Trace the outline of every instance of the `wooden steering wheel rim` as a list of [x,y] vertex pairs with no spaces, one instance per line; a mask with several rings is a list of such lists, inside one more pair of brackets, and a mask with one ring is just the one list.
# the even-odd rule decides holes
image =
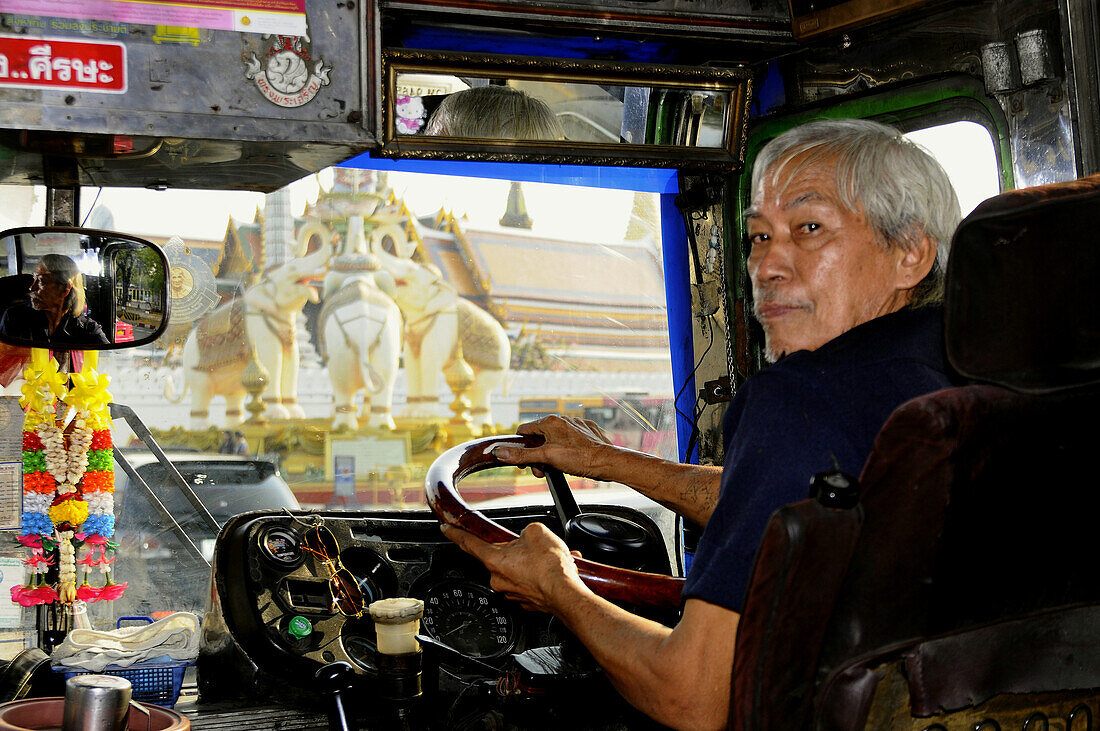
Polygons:
[[[440,522],[460,528],[490,543],[502,543],[517,539],[518,535],[469,507],[457,492],[457,484],[471,474],[495,467],[509,466],[499,461],[492,453],[492,447],[509,444],[530,447],[541,444],[541,437],[512,435],[482,438],[458,445],[440,455],[429,468],[425,483],[425,492],[428,505]],[[580,578],[594,592],[608,600],[661,608],[680,607],[684,579],[618,568],[580,558],[576,562]]]

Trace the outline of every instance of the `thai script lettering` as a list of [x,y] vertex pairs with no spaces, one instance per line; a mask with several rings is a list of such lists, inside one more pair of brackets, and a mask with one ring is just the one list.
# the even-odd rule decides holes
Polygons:
[[77,42],[54,39],[32,39],[0,37],[0,86],[23,86],[37,88],[73,89],[114,93],[125,92],[125,48],[121,43]]
[[55,18],[49,20],[49,29],[56,30],[103,33],[116,35],[129,33],[129,25],[125,23],[60,19]]
[[295,94],[283,94],[272,88],[265,77],[259,77],[254,81],[269,100],[280,106],[287,107],[296,107],[305,104],[315,96],[323,84],[321,79],[313,75],[306,86]]
[[46,19],[37,16],[21,15],[8,15],[6,21],[7,26],[11,28],[33,28],[46,29]]

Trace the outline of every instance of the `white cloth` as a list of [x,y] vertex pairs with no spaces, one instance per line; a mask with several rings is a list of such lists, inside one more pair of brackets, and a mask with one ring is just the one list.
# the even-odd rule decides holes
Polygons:
[[179,611],[150,624],[123,627],[115,630],[74,629],[53,652],[51,664],[99,672],[111,665],[127,667],[139,662],[162,657],[183,661],[196,659],[199,651],[200,633],[200,620],[195,614]]

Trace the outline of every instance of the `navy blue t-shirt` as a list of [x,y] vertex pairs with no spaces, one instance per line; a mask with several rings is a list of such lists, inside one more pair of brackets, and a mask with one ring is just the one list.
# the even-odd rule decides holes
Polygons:
[[730,404],[724,417],[725,463],[719,500],[700,540],[683,593],[684,598],[698,598],[739,612],[742,608],[756,552],[771,514],[783,505],[807,498],[811,478],[817,473],[836,468],[858,477],[882,425],[897,406],[920,395],[951,386],[943,353],[942,310],[938,307],[904,310],[869,321],[845,333],[816,350],[795,352],[747,380]]

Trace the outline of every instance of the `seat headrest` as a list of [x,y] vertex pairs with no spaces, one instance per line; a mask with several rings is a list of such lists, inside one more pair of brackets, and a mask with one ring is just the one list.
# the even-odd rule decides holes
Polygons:
[[954,236],[946,276],[945,305],[946,351],[951,364],[962,376],[1030,393],[1041,393],[1100,383],[1100,174],[1073,181],[1007,192],[985,201],[963,220]]

